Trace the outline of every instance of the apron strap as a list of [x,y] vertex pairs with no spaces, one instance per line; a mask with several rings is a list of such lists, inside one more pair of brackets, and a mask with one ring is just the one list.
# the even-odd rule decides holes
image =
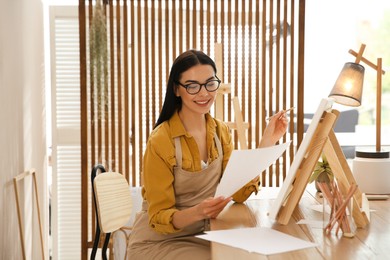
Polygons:
[[218,137],[216,133],[215,133],[214,137],[215,143],[217,147],[219,157],[220,156],[224,155],[223,154],[223,150],[222,147],[221,142]]
[[175,139],[176,155],[176,159],[177,167],[182,167],[182,151],[181,146],[180,137],[176,137]]

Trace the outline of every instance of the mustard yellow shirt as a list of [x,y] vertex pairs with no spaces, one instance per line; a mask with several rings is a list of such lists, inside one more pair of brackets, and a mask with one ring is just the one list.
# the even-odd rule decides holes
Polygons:
[[[142,193],[143,197],[148,203],[149,226],[159,233],[172,233],[180,231],[172,225],[172,215],[179,210],[175,208],[175,193],[173,185],[174,179],[173,169],[176,165],[174,138],[180,137],[182,145],[182,168],[187,171],[201,171],[201,160],[195,139],[187,133],[177,113],[175,113],[172,118],[166,121],[153,130],[149,137],[143,161],[143,186]],[[206,114],[207,139],[208,163],[210,163],[218,157],[218,152],[214,140],[214,134],[216,133],[221,142],[223,151],[223,171],[226,166],[233,149],[231,135],[226,124],[216,119],[212,118],[210,114]],[[233,201],[241,203],[246,200],[252,192],[257,192],[259,188],[259,184],[258,180],[253,180],[233,195]]]

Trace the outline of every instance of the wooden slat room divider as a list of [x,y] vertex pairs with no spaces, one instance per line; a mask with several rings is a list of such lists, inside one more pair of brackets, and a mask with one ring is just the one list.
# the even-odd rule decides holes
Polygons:
[[[159,113],[165,93],[165,86],[171,64],[180,53],[188,49],[200,49],[215,58],[214,43],[221,43],[223,47],[223,75],[217,75],[231,85],[231,93],[224,96],[224,120],[232,122],[234,115],[232,100],[235,95],[239,98],[244,121],[250,123],[247,134],[248,148],[256,148],[266,124],[265,118],[279,110],[294,106],[296,109],[290,115],[290,129],[283,141],[293,141],[288,152],[262,175],[262,186],[279,186],[283,180],[293,159],[295,150],[302,140],[303,134],[303,101],[305,0],[265,0],[261,1],[247,0],[132,0],[104,1],[105,23],[107,27],[107,78],[102,78],[105,85],[104,92],[98,92],[95,88],[97,78],[90,74],[90,65],[94,58],[88,47],[88,36],[93,16],[93,0],[79,0],[81,85],[82,141],[82,235],[83,260],[87,258],[87,249],[92,245],[88,241],[92,236],[88,229],[89,182],[88,178],[91,167],[97,162],[103,163],[109,169],[124,173],[133,187],[141,184],[142,158],[148,137]],[[99,109],[98,101],[97,93],[103,96],[103,106]],[[237,149],[239,140],[235,134],[234,142]]]
[[109,171],[115,171],[126,175],[129,181],[130,165],[129,105],[128,54],[127,1],[101,1],[79,0],[79,9],[80,47],[81,103],[81,143],[82,175],[82,259],[87,259],[88,249],[92,247],[95,230],[95,220],[94,209],[91,202],[91,192],[90,173],[93,166],[100,163]]
[[[265,118],[282,108],[297,107],[290,116],[292,130],[296,121],[297,129],[289,132],[284,141],[293,140],[291,148],[280,162],[263,174],[262,183],[267,186],[279,186],[293,158],[295,147],[301,142],[303,131],[303,109],[303,78],[304,14],[305,1],[277,1],[227,0],[135,1],[129,3],[129,49],[130,71],[129,69],[131,100],[136,101],[131,106],[132,176],[136,176],[137,185],[141,182],[142,158],[148,136],[156,121],[165,93],[165,85],[171,64],[178,54],[187,49],[200,49],[215,58],[215,42],[223,45],[224,66],[223,75],[218,75],[226,83],[230,83],[233,91],[224,98],[224,120],[232,121],[234,114],[231,97],[238,96],[240,101],[245,122],[249,122],[250,127],[247,134],[249,148],[254,148],[258,144],[266,124]],[[294,141],[294,133],[298,128],[298,134]],[[238,146],[237,135],[235,139],[236,149]]]

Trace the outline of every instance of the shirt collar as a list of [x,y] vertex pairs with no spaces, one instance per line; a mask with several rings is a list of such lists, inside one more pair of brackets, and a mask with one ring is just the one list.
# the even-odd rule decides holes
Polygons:
[[[178,114],[177,110],[169,120],[170,130],[171,133],[173,138],[180,136],[184,136],[182,135],[188,136],[188,134],[184,127],[184,126]],[[206,116],[206,125],[208,133],[212,134],[213,136],[216,131],[216,124],[212,117],[208,112],[205,116]]]

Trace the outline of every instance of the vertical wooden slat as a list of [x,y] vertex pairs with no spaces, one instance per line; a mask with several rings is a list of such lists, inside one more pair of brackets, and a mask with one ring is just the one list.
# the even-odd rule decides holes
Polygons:
[[[90,122],[89,128],[91,141],[89,153],[91,158],[91,162],[96,162],[96,127],[95,122],[96,118],[95,113],[95,78],[93,74],[93,66],[90,65],[90,69],[92,72],[90,75],[89,93],[90,101],[89,110],[90,108],[90,118],[86,120],[88,121],[86,122]],[[88,12],[89,26],[89,33],[91,30],[91,24],[93,17],[93,8],[94,8],[92,0],[89,0],[88,8],[89,8]],[[93,213],[95,209],[93,202],[92,204],[92,213],[91,215],[92,219],[92,223],[95,223],[96,216]],[[90,48],[89,56],[90,64],[94,63],[93,62],[93,57],[91,50]],[[96,229],[95,225],[92,225],[92,230],[93,234],[95,233],[95,229]],[[88,88],[87,86],[87,90],[88,92]]]
[[[142,63],[145,67],[145,71],[150,71],[149,62],[149,10],[148,1],[145,1],[144,16],[145,18],[142,22],[140,19],[140,24],[143,24],[144,28],[145,36],[141,38],[145,39],[144,40],[144,44],[145,48],[142,48],[141,51],[144,51],[144,55],[140,55],[139,58],[145,57],[143,62]],[[150,83],[152,82],[149,79],[149,74],[145,72],[145,75],[139,83],[141,85],[142,83],[145,84],[144,95],[140,95],[140,100],[146,99],[145,103],[148,104],[151,99],[151,97],[150,93],[154,91],[149,91],[152,87]],[[151,118],[150,111],[150,106],[147,104],[145,108],[146,118]],[[150,133],[151,130],[150,125],[147,121],[146,124],[145,133]],[[141,111],[143,110],[138,110]],[[141,122],[143,121],[142,119]]]
[[[245,26],[246,22],[245,11],[245,0],[241,0],[241,21],[237,24],[241,24],[241,33],[240,38],[245,40],[242,40],[236,45],[241,44],[242,48],[241,61],[241,72],[237,72],[241,74],[241,78],[239,82],[237,82],[237,85],[236,96],[240,96],[238,94],[238,85],[240,85],[241,93],[241,111],[245,116],[246,110],[246,78],[245,71],[246,71],[245,67],[246,47]],[[237,52],[237,56],[238,58],[238,54]]]
[[117,171],[122,173],[123,171],[123,129],[122,120],[123,116],[122,113],[123,109],[122,96],[122,74],[121,53],[122,49],[121,42],[121,7],[120,0],[117,0],[116,5],[116,46],[117,51],[116,55],[117,61],[116,60],[117,70],[117,91],[118,99],[117,97],[118,107],[118,127],[117,125],[118,133],[118,166]]
[[[87,115],[88,111],[87,106],[87,70],[86,37],[86,17],[85,0],[79,0],[79,6],[78,10],[79,20],[79,37],[80,59],[80,116],[81,120],[80,124],[81,150],[81,162],[88,162],[88,130]],[[88,241],[88,192],[82,192],[81,197],[81,258],[86,260],[88,253],[87,243]],[[84,191],[88,189],[88,163],[81,163],[81,189]]]
[[[162,92],[163,86],[162,77],[163,79],[163,73],[162,66],[163,62],[162,53],[162,45],[160,44],[158,44],[158,55],[159,75],[159,86],[158,84],[159,90],[158,88],[159,94],[159,108],[163,107],[162,106],[163,98]],[[159,0],[158,3],[158,43],[161,43],[162,41],[162,0]]]
[[[280,111],[278,110],[283,109],[283,103],[281,107],[280,100],[280,96],[285,94],[282,92],[281,94],[280,85],[280,26],[281,28],[280,19],[280,0],[275,0],[277,1],[276,6],[276,39],[275,45],[276,49],[275,66],[275,84],[276,92],[275,90],[276,98],[276,107],[275,111]],[[276,161],[275,166],[275,175],[276,179],[275,180],[275,184],[276,186],[280,186],[280,161],[279,157]],[[286,156],[284,153],[282,158]]]
[[[130,160],[129,147],[130,140],[129,136],[130,132],[129,131],[129,94],[128,69],[128,14],[127,1],[125,0],[123,3],[123,55],[124,85],[123,83],[124,89],[124,126],[125,131],[124,136],[124,149],[125,169],[124,173],[128,181],[130,181],[130,165],[129,158]],[[135,174],[132,174],[132,185],[135,186]]]
[[297,124],[298,122],[297,137],[298,141],[297,142],[298,147],[301,143],[303,138],[304,126],[303,120],[304,116],[304,110],[303,106],[304,102],[304,69],[305,39],[304,35],[305,27],[305,0],[299,0],[299,24],[298,33],[299,31],[298,40],[298,56],[297,60],[298,71],[297,93],[298,113],[298,117]]
[[[176,24],[176,10],[176,1],[174,0],[170,1],[167,2],[170,2],[172,5],[171,13],[172,21],[171,19],[172,25],[171,24],[172,32],[172,37],[168,39],[171,39],[172,46],[171,48],[173,60],[177,55],[177,41]],[[170,60],[169,63],[171,62]]]
[[[142,44],[142,33],[141,22],[142,24],[141,17],[141,10],[142,6],[138,2],[137,9],[137,18],[135,22],[137,26],[137,58],[138,76],[137,74],[138,82],[138,100],[142,100],[142,94],[144,93],[142,83],[141,85],[142,79],[142,75],[143,71],[142,66],[142,52],[143,48],[140,46],[144,46]],[[141,113],[138,117],[138,135],[139,133],[138,140],[138,149],[139,149],[138,153],[139,155],[137,159],[138,163],[138,165],[142,165],[143,141],[143,137],[145,133],[143,126],[143,120],[142,115]],[[137,111],[139,112],[142,111],[143,107],[142,106],[142,102],[138,102],[138,107]]]
[[179,50],[179,54],[183,52],[183,46],[184,42],[183,31],[184,27],[183,24],[184,23],[183,18],[183,1],[179,1],[179,24],[178,22],[179,30],[179,47],[178,52]]
[[[95,142],[96,138],[95,126],[96,128],[95,121],[95,105],[94,107],[95,101],[95,97],[94,76],[90,74],[90,86],[89,84],[90,90],[90,116],[91,124],[90,128],[91,142],[91,149],[92,147],[91,154],[91,161],[94,162],[96,161],[96,146]],[[93,16],[93,5],[92,0],[89,0],[88,10],[89,16],[88,14],[89,24],[89,30],[91,27],[91,23]],[[91,53],[91,48],[89,51],[89,55],[91,60],[90,64],[91,64],[93,59],[93,55]],[[93,67],[91,67],[92,72],[93,71]]]
[[[158,85],[156,81],[156,72],[159,68],[156,63],[156,45],[159,45],[158,42],[156,44],[155,29],[155,24],[154,22],[156,18],[155,19],[156,9],[156,1],[152,1],[151,12],[151,44],[151,78],[152,86]],[[156,91],[152,91],[151,103],[152,105],[152,113],[151,120],[152,126],[153,128],[155,121],[156,123],[156,114],[160,110],[156,109]]]
[[166,78],[168,78],[170,67],[170,62],[171,58],[170,53],[172,53],[171,45],[170,41],[167,40],[167,38],[170,39],[169,28],[169,20],[170,22],[169,13],[169,9],[168,7],[169,1],[166,1],[165,4],[165,38],[166,36],[165,43],[165,72]]
[[259,1],[256,1],[256,9],[255,14],[256,20],[255,24],[256,28],[256,37],[255,35],[256,41],[256,58],[255,56],[256,72],[255,80],[256,92],[255,91],[256,98],[255,111],[259,111],[260,113],[261,114],[259,115],[256,115],[255,128],[255,135],[256,146],[259,144],[260,140],[260,133],[261,129],[260,126],[262,121],[260,120],[260,116],[261,115],[264,115],[260,109],[260,101],[261,103],[260,96],[260,64],[261,66],[260,59],[260,38],[261,36],[260,31],[261,33],[260,26],[260,5]]
[[[138,150],[136,146],[136,104],[135,99],[136,101],[135,95],[136,91],[135,80],[135,39],[134,35],[135,29],[135,13],[134,6],[133,2],[130,6],[130,33],[131,39],[130,43],[131,47],[130,52],[130,65],[131,63],[130,77],[131,81],[130,82],[131,88],[130,93],[131,91],[131,105],[130,103],[131,111],[131,142],[132,158],[131,156],[132,162],[132,176],[134,176],[138,173],[136,165],[137,159],[136,155],[137,155]],[[140,180],[140,173],[138,177]]]
[[191,34],[190,29],[191,20],[190,19],[190,0],[186,0],[186,28],[185,32],[186,36],[186,43],[185,48],[186,50],[190,49],[191,44],[190,39]]
[[[237,11],[235,12],[234,13],[234,30],[235,34],[234,41],[235,48],[234,49],[234,68],[233,72],[234,78],[234,83],[232,87],[232,92],[229,94],[228,99],[230,101],[233,97],[238,95],[238,83],[239,85],[238,78],[238,68],[239,70],[238,63],[238,54],[237,56],[238,50],[238,39],[239,19],[239,12]],[[234,132],[234,139],[235,149],[238,149],[238,137],[236,132]],[[234,2],[234,10],[238,10],[239,8],[239,2],[240,1],[236,0]],[[227,103],[231,106],[231,101]],[[229,113],[230,114],[231,112],[231,108],[230,106]]]
[[[265,60],[266,52],[266,25],[267,21],[266,16],[266,0],[263,0],[262,11],[262,32],[261,36],[262,40],[262,50],[261,55],[262,59],[261,72],[262,70],[261,79],[261,103],[262,115],[266,115],[266,110],[267,112],[266,105],[266,58]],[[265,186],[266,180],[266,172],[264,171],[263,170],[262,175],[261,182],[263,186]],[[266,125],[265,118],[265,116],[262,116],[261,120],[262,132],[263,133]],[[273,111],[268,111],[268,116],[270,116],[272,112]]]
[[[288,5],[289,1],[288,0],[284,0],[284,4],[283,11],[284,15],[283,22],[284,31],[283,32],[283,77],[283,90],[286,94],[287,92],[287,78],[288,74],[287,67],[288,58],[287,51],[288,43],[287,39],[289,30],[288,17]],[[292,140],[292,144],[290,145],[289,152],[290,157],[289,165],[291,165],[293,156],[294,155],[294,117],[293,118],[294,113],[290,113],[290,129],[293,129],[290,133],[290,140]],[[284,171],[282,175],[283,175],[283,179],[287,176],[286,171]],[[293,106],[294,104],[290,98],[289,102],[290,106]],[[282,103],[284,104],[288,103],[287,102],[287,97],[285,98],[286,100]],[[287,162],[283,164],[286,166]]]
[[[105,162],[110,168],[111,166],[110,161],[109,148],[110,144],[109,135],[109,102],[110,104],[109,98],[110,100],[109,92],[108,71],[108,65],[106,62],[104,65],[104,76],[105,74],[104,81],[105,86],[104,89],[104,117],[103,115],[104,123],[104,132],[103,130],[104,136],[104,158],[106,158],[106,162]],[[108,5],[104,5],[104,10],[106,19],[105,22],[106,28],[108,28],[108,24],[107,18],[109,14],[107,14],[107,8],[109,8]],[[106,49],[105,51],[108,52],[110,47],[108,44],[109,36],[108,34],[106,37],[107,42]]]
[[[225,48],[229,45],[225,42],[224,31],[224,5],[223,1],[219,1],[221,8],[220,20],[221,34],[221,41],[218,40],[218,31],[219,30],[215,29],[214,38],[214,53],[215,61],[220,60],[220,65],[217,64],[217,74],[220,79],[223,83],[229,83],[226,81],[224,65]],[[224,113],[225,109],[224,110],[225,104],[225,95],[217,95],[216,102],[218,101],[220,105],[217,111],[217,106],[215,112],[215,116],[224,119],[225,117]],[[216,14],[214,17],[214,27],[218,27],[218,18]],[[214,3],[214,10],[217,10],[218,6],[218,2],[215,0]],[[221,57],[217,59],[218,55]]]
[[211,42],[210,38],[211,34],[210,29],[211,31],[211,17],[210,0],[207,0],[207,9],[205,9],[209,11],[206,11],[206,29],[207,27],[206,41],[207,49],[203,48],[206,52],[207,53],[210,55],[211,46]]
[[[248,148],[251,149],[253,148],[252,135],[252,130],[254,125],[253,118],[252,108],[253,106],[252,100],[254,83],[252,79],[253,79],[252,70],[253,59],[253,55],[249,54],[248,57],[248,115],[249,127],[247,135],[248,143]],[[250,54],[254,51],[252,42],[253,32],[253,19],[252,15],[253,13],[252,9],[253,5],[252,1],[249,1],[248,6],[249,4],[248,13],[248,25],[249,44],[248,48]]]
[[[100,81],[100,85],[103,80],[103,79],[96,77],[96,85],[92,86],[97,89],[95,89],[95,94],[94,99],[96,96],[96,112],[94,115],[95,119],[94,122],[96,122],[97,140],[97,148],[96,146],[97,154],[97,161],[103,163],[104,163],[103,158],[104,160],[102,153],[102,107],[104,104],[104,98],[102,95],[101,90],[101,86],[98,85]],[[96,57],[99,59],[102,57]],[[95,103],[90,103],[93,104]]]
[[197,0],[193,0],[192,13],[192,17],[193,21],[192,26],[192,40],[193,38],[192,44],[192,48],[197,48],[197,37],[198,33],[197,28],[197,7],[196,9],[197,4]]
[[111,136],[111,151],[110,156],[111,160],[109,165],[110,165],[112,169],[116,169],[117,166],[116,161],[116,133],[115,128],[116,130],[115,119],[116,110],[115,93],[115,61],[114,63],[115,58],[114,37],[114,11],[113,0],[109,0],[109,20],[110,36],[109,34],[110,49],[109,53],[110,57],[110,100],[111,118],[110,116],[111,122],[110,128]]
[[[268,46],[268,55],[269,59],[268,64],[268,96],[269,104],[268,108],[270,112],[271,116],[274,112],[274,102],[275,96],[274,92],[273,75],[273,68],[274,64],[273,55],[273,46],[274,42],[273,40],[274,20],[273,9],[274,5],[273,0],[269,0],[269,16],[268,21],[269,25]],[[269,180],[268,185],[272,187],[273,185],[273,166],[272,164],[269,168],[268,179]]]
[[[232,69],[233,63],[232,54],[233,56],[232,41],[232,28],[233,24],[232,19],[232,7],[233,1],[228,1],[227,6],[228,4],[228,17],[227,19],[228,21],[227,25],[228,29],[227,36],[228,34],[227,50],[228,56],[227,67],[228,65],[226,82],[232,83],[233,73]],[[231,108],[232,107],[230,102],[227,102],[227,112],[228,116],[227,117],[227,121],[232,121]],[[231,100],[231,93],[230,92],[227,96],[227,100]]]
[[217,0],[212,1],[214,2],[214,19],[213,23],[214,27],[214,31],[213,34],[214,38],[211,44],[211,46],[215,46],[213,45],[218,42],[218,7]]
[[[229,43],[225,42],[225,4],[223,0],[220,0],[221,10],[220,18],[221,36],[221,41],[220,41],[225,48],[222,49],[225,50],[227,46],[228,48],[228,44]],[[223,82],[226,82],[226,73],[225,69],[223,69],[223,73],[222,74],[220,73],[221,76],[223,80]],[[224,68],[225,67],[225,63],[226,64],[224,60],[222,60],[222,64]],[[224,50],[222,54],[223,58],[226,55]],[[224,100],[223,99],[223,104],[225,104]],[[216,42],[218,41],[217,39]]]
[[[247,25],[246,16],[246,0],[241,1],[241,36],[243,40],[241,42],[243,51],[242,52],[241,64],[242,64],[241,72],[241,76],[242,78],[240,83],[241,87],[242,94],[241,95],[241,113],[242,111],[244,121],[248,121],[244,118],[248,118],[245,116],[247,112],[246,106],[247,108],[247,90],[248,88],[246,82],[247,82],[246,77],[246,68],[245,64],[247,63],[246,60],[246,51],[248,50],[246,44],[247,44],[246,37],[246,23]],[[247,141],[247,147],[248,145],[248,139]]]
[[[204,44],[204,10],[204,5],[203,0],[200,0],[199,18],[199,36],[200,42],[199,47],[202,51],[203,50],[205,49]],[[197,25],[196,28],[198,27]]]
[[[295,20],[291,18],[291,24],[290,28],[291,32],[290,39],[290,50],[291,50],[289,59],[290,61],[290,74],[290,85],[289,83],[290,89],[290,102],[292,106],[295,102],[294,103],[295,98],[295,94],[294,87],[293,89],[295,79],[294,76],[294,51],[293,51],[295,47],[294,40],[295,42]],[[290,17],[294,17],[295,9],[295,0],[291,0],[293,1],[290,1]],[[299,115],[299,108],[300,110],[299,106],[297,109],[298,113],[298,117]],[[299,128],[298,131],[299,133]],[[299,139],[298,142],[299,144]]]
[[[283,18],[284,16],[283,10],[282,8],[283,0],[278,0],[278,5],[277,9],[278,17],[278,37],[277,35],[278,41],[278,53],[279,51],[278,58],[278,87],[282,93],[281,95],[281,99],[278,107],[287,108],[287,94],[285,86],[283,83],[284,73],[284,53],[283,49],[285,45],[284,38],[284,32],[287,31],[287,27],[284,24]],[[284,180],[283,174],[287,171],[287,151],[282,155],[282,159],[281,170],[280,167],[280,160],[277,161],[277,168],[278,170],[277,175],[276,186],[280,186],[282,184],[282,180]],[[282,139],[283,143],[287,141],[288,133]],[[294,113],[289,113],[292,114]]]

